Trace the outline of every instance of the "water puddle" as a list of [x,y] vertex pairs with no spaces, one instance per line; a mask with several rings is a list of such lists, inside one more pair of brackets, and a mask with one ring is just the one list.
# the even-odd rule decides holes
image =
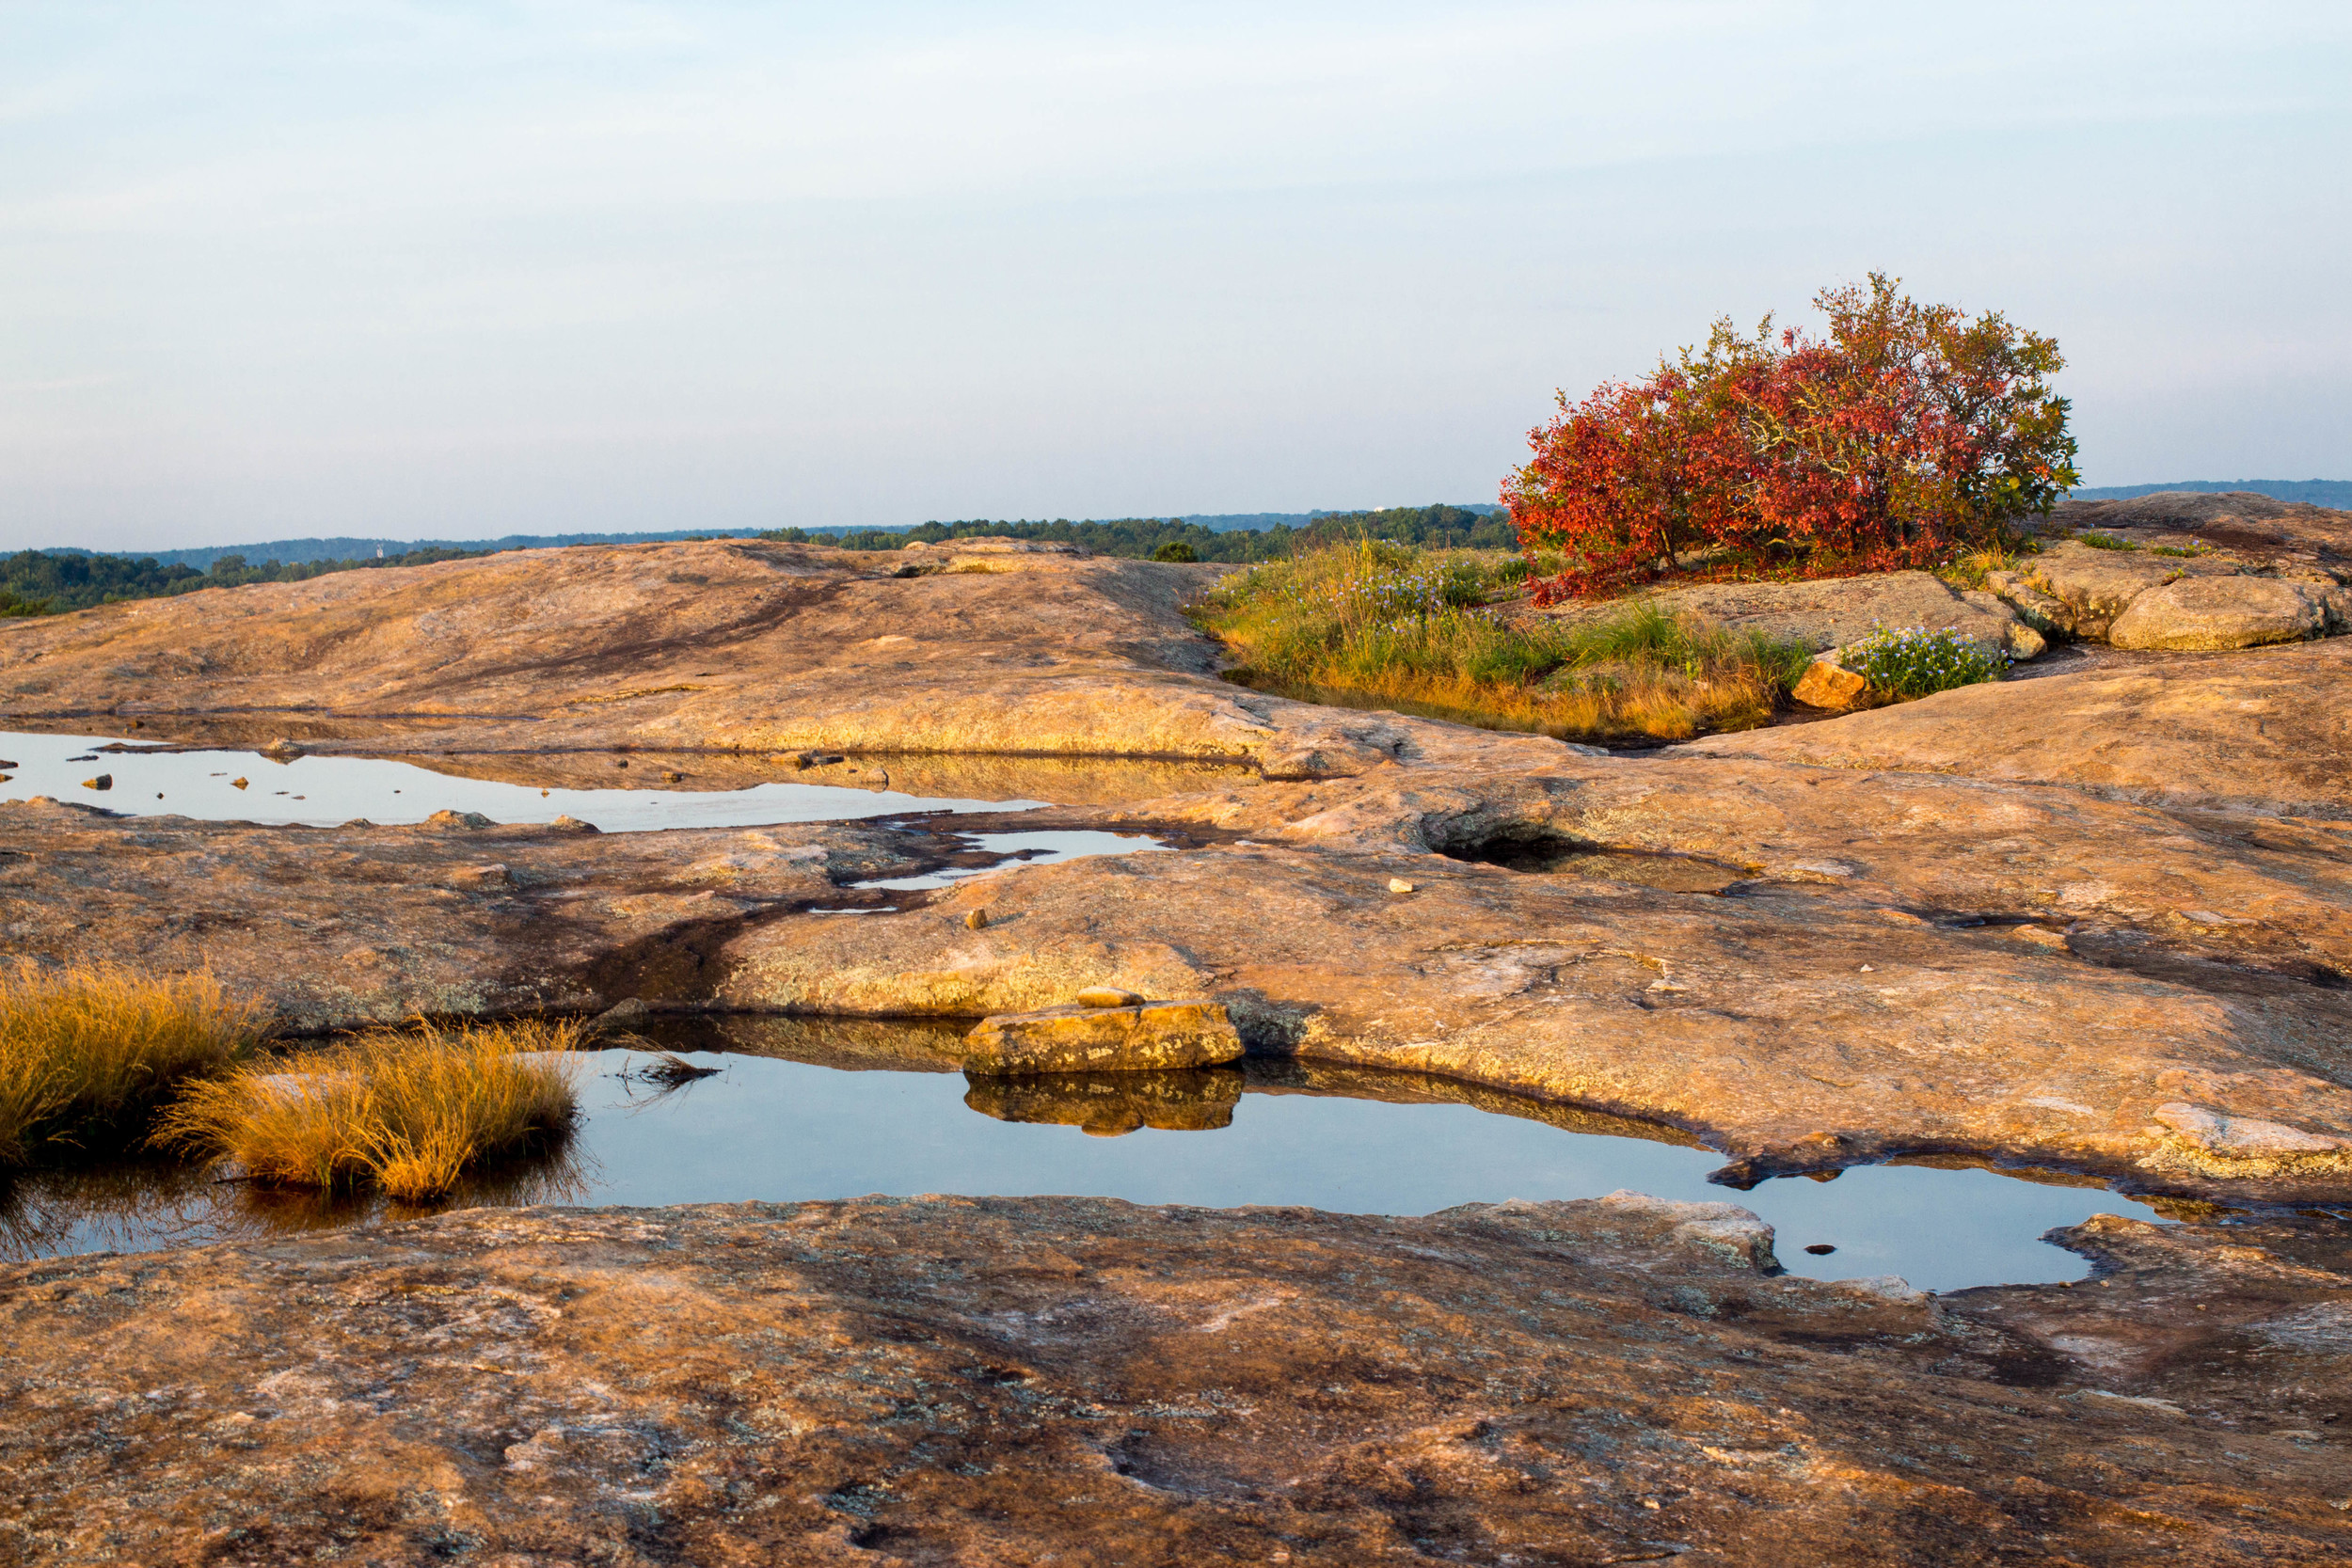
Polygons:
[[[1740,1203],[1776,1227],[1781,1262],[1792,1273],[1827,1279],[1896,1275],[1929,1290],[2083,1278],[2087,1264],[2037,1238],[2099,1212],[2161,1219],[2150,1207],[2091,1186],[2046,1185],[1981,1169],[1897,1165],[1852,1168],[1832,1181],[1784,1178],[1738,1195],[1706,1180],[1723,1160],[1666,1131],[1415,1076],[1278,1061],[1204,1071],[969,1081],[944,1056],[955,1029],[777,1020],[723,1020],[656,1031],[691,1064],[717,1070],[672,1088],[644,1079],[649,1051],[612,1049],[590,1054],[580,1129],[560,1157],[508,1170],[462,1196],[463,1204],[660,1204],[824,1199],[874,1194],[1103,1195],[1142,1203],[1299,1205],[1343,1212],[1422,1214],[1462,1203],[1597,1196],[1624,1187],[1677,1200]],[[414,1212],[261,1189],[183,1165],[133,1162],[83,1172],[39,1172],[0,1187],[0,1258],[182,1246],[225,1238],[380,1223]]]
[[1172,847],[1149,835],[1120,834],[1098,831],[1057,831],[954,833],[968,848],[959,859],[972,863],[953,863],[930,873],[850,883],[861,889],[909,891],[940,888],[962,879],[1022,864],[1047,864],[1093,856],[1168,851]]
[[[1,800],[44,795],[131,816],[173,816],[268,825],[333,826],[359,817],[382,825],[417,823],[441,810],[477,813],[501,823],[545,823],[565,815],[610,832],[855,820],[925,812],[977,813],[1036,810],[1045,800],[920,795],[881,785],[790,782],[766,782],[723,790],[633,786],[625,761],[648,784],[661,776],[660,758],[638,755],[597,759],[615,784],[597,787],[531,784],[450,774],[392,758],[308,755],[281,759],[263,752],[230,751],[99,751],[110,738],[0,732]],[[886,780],[888,770],[874,766],[856,776]]]

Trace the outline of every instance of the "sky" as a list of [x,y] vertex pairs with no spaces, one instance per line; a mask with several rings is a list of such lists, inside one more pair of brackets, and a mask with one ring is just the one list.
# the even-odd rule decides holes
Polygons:
[[1820,288],[1883,269],[1919,296],[1994,309],[2060,341],[2087,485],[2186,479],[2352,477],[2352,6],[2336,3],[1601,4],[869,5],[14,0],[0,5],[0,547],[172,548],[304,535],[480,538],[502,533],[1167,515],[1490,500],[1561,390],[1641,372],[1718,317],[1801,319]]

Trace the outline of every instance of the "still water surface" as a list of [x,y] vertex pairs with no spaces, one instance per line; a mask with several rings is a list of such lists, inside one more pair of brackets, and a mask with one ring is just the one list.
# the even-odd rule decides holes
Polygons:
[[[734,790],[547,787],[454,776],[389,758],[303,755],[281,761],[251,751],[99,752],[109,738],[0,732],[0,758],[11,763],[0,800],[45,795],[134,816],[171,815],[268,825],[332,826],[360,817],[383,825],[416,823],[441,810],[479,813],[499,823],[544,823],[566,815],[610,832],[854,820],[921,812],[998,812],[1035,809],[1045,801],[926,797],[891,790],[774,781]],[[111,781],[103,791],[87,785],[101,775]]]
[[[721,1070],[669,1093],[620,1076],[651,1061],[645,1053],[609,1050],[589,1055],[581,1124],[564,1158],[518,1169],[466,1201],[653,1205],[721,1201],[827,1199],[873,1194],[1085,1195],[1203,1206],[1300,1205],[1344,1212],[1422,1214],[1462,1203],[1597,1196],[1624,1187],[1672,1199],[1740,1203],[1776,1226],[1780,1261],[1793,1273],[1830,1279],[1895,1274],[1929,1290],[2083,1277],[2084,1261],[2037,1238],[2101,1212],[2156,1220],[2148,1207],[2096,1188],[2042,1185],[1979,1169],[1883,1166],[1850,1169],[1835,1181],[1778,1180],[1743,1194],[1707,1183],[1721,1156],[1673,1143],[1584,1132],[1461,1103],[1407,1103],[1286,1086],[1280,1066],[1211,1073],[1108,1075],[1030,1086],[936,1070],[850,1070],[761,1055],[694,1052],[687,1059]],[[384,1221],[380,1206],[334,1209],[158,1164],[37,1177],[0,1191],[0,1255],[185,1246],[230,1236]],[[1121,1103],[1196,1131],[1147,1125],[1116,1136]],[[1008,1115],[1093,1120],[1096,1127],[1000,1119]],[[1361,1093],[1386,1093],[1378,1075],[1356,1074]]]

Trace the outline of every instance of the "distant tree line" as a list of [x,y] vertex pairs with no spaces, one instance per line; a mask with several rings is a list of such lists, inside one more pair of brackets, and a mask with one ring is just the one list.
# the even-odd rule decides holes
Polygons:
[[[1322,515],[1307,526],[1220,531],[1177,519],[930,522],[908,531],[811,531],[795,528],[764,531],[762,539],[875,551],[901,550],[909,542],[937,543],[959,537],[1003,536],[1074,543],[1105,556],[1241,563],[1278,559],[1320,543],[1366,536],[1433,547],[1518,548],[1516,536],[1505,515],[1443,504]],[[69,550],[25,550],[0,562],[0,617],[22,617],[75,610],[117,601],[168,596],[213,587],[304,580],[341,571],[417,565],[489,555],[512,547],[501,544],[484,549],[434,545],[383,557],[253,563],[235,552],[216,557],[208,570],[157,560]]]
[[850,550],[887,551],[902,549],[910,543],[936,544],[958,538],[1006,537],[1075,544],[1104,556],[1241,563],[1280,559],[1318,544],[1366,536],[1434,548],[1460,547],[1517,550],[1518,540],[1506,515],[1453,505],[1438,505],[1327,515],[1303,527],[1281,525],[1263,530],[1216,530],[1179,519],[1003,521],[983,519],[926,523],[911,530],[818,533],[799,529],[769,531],[758,537],[782,542],[834,545]]
[[234,553],[217,558],[207,572],[183,564],[160,564],[153,559],[70,551],[22,550],[0,562],[0,616],[18,617],[76,610],[112,602],[167,596],[209,588],[260,582],[298,581],[343,570],[418,565],[494,552],[432,546],[395,556],[301,562],[265,562],[256,564]]

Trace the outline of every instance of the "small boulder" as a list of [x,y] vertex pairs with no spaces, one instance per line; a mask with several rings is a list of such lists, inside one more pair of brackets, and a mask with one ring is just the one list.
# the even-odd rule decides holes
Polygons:
[[1387,884],[1389,892],[1393,895],[1406,895],[1416,891],[1416,884],[1408,879],[1398,878],[1391,878]]
[[1867,683],[1864,676],[1842,668],[1834,653],[1814,660],[1791,689],[1790,695],[1796,702],[1819,708],[1840,710],[1852,706],[1867,691]]
[[2025,575],[2029,586],[2065,605],[2067,614],[2061,630],[2085,640],[2106,640],[2113,624],[2135,599],[2178,574],[2178,560],[2135,552],[2100,549],[2069,540],[2031,559]]
[[445,809],[428,816],[423,825],[448,829],[461,828],[472,830],[495,826],[491,819],[478,813],[460,813]]
[[977,930],[985,928],[989,923],[988,916],[984,909],[974,909],[965,915],[963,923],[968,929]]
[[1244,1053],[1243,1043],[1223,1005],[1191,1000],[1104,1007],[1074,1006],[985,1019],[967,1035],[964,1071],[977,1075],[1022,1075],[1051,1072],[1136,1071],[1216,1066],[1237,1060]]
[[242,776],[230,781],[231,786],[242,791],[249,787],[249,780]]
[[565,815],[559,815],[548,825],[553,829],[571,832],[589,833],[597,833],[601,831],[591,824]]
[[101,774],[91,779],[83,781],[83,787],[96,791],[109,791],[113,786],[113,781],[110,774]]
[[1101,986],[1080,990],[1073,999],[1079,1006],[1094,1008],[1135,1006],[1146,1000],[1137,993],[1114,987]]
[[2142,593],[2112,622],[2107,640],[2118,648],[2151,651],[2220,651],[2306,640],[2323,635],[2326,623],[2325,599],[2305,585],[2261,577],[2189,577]]

